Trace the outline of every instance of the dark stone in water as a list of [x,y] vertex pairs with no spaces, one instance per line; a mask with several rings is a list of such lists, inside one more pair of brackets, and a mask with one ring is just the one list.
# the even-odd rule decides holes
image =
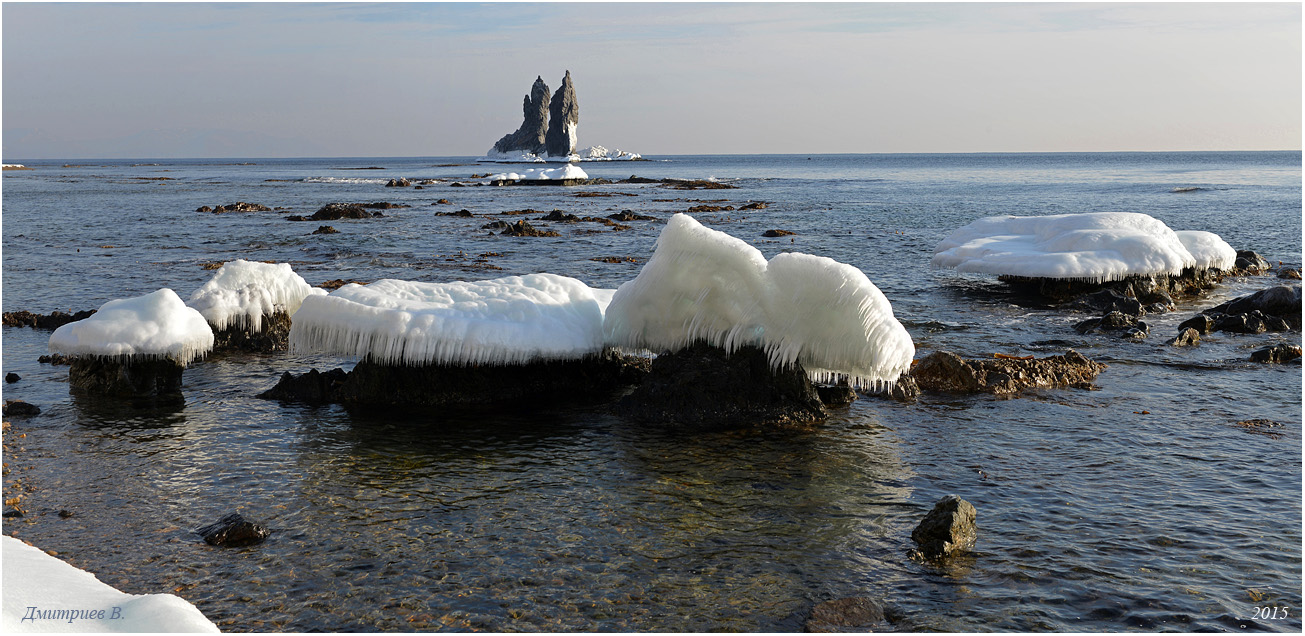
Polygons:
[[233,326],[223,330],[214,329],[214,351],[275,352],[288,350],[288,337],[291,326],[290,316],[285,311],[278,311],[271,315],[263,314],[262,319],[262,331],[256,332]]
[[[1077,308],[1095,311],[1118,310],[1125,313],[1132,313],[1131,307],[1092,307],[1088,303],[1101,303],[1108,299],[1132,298],[1143,306],[1154,304],[1172,304],[1174,297],[1189,297],[1213,287],[1229,273],[1221,270],[1188,268],[1176,276],[1167,275],[1133,276],[1122,280],[1100,283],[1061,279],[1011,276],[1007,275],[999,276],[999,280],[1024,293],[1037,295],[1056,303],[1073,303],[1081,299],[1085,302]],[[1117,294],[1098,295],[1102,291],[1113,291]]]
[[1141,302],[1136,298],[1127,296],[1115,289],[1105,289],[1081,296],[1072,303],[1070,308],[1105,313],[1118,312],[1138,319],[1145,314],[1145,310]]
[[1292,268],[1284,268],[1279,271],[1277,277],[1281,279],[1296,280],[1301,280],[1302,276],[1299,270]]
[[195,530],[208,544],[221,547],[240,547],[252,545],[262,542],[270,535],[270,531],[259,524],[246,520],[238,513],[231,513],[224,516],[214,523]]
[[40,414],[41,411],[39,407],[21,400],[5,400],[3,404],[3,416],[10,417],[31,417]]
[[845,406],[857,400],[857,392],[845,383],[838,385],[814,385],[820,400],[826,406]]
[[797,364],[776,371],[771,369],[768,356],[760,348],[745,346],[731,353],[700,342],[679,351],[662,353],[653,362],[648,376],[636,389],[617,404],[617,414],[636,421],[699,430],[808,425],[824,420],[827,416],[818,393],[801,366]]
[[1166,344],[1179,347],[1196,346],[1200,344],[1200,333],[1197,329],[1190,327],[1181,329],[1179,335]]
[[616,221],[625,222],[640,220],[654,220],[657,218],[650,216],[637,214],[629,210],[622,210],[621,212],[610,215],[606,218]]
[[349,203],[328,203],[308,218],[295,216],[285,218],[292,220],[319,221],[326,221],[344,219],[367,219],[385,216],[380,212],[369,212],[363,204]]
[[1256,275],[1264,273],[1268,271],[1270,267],[1269,262],[1261,256],[1255,252],[1250,250],[1238,250],[1236,253],[1236,260],[1231,273],[1234,275]]
[[327,225],[320,226],[314,231],[310,234],[316,235],[323,234],[329,234],[340,233],[339,231],[331,226]]
[[1071,350],[1064,355],[1025,360],[1005,358],[966,360],[951,352],[939,351],[919,360],[911,370],[911,375],[922,390],[962,393],[989,393],[997,395],[1013,395],[1027,389],[1061,387],[1092,388],[1091,382],[1106,366]]
[[1263,363],[1283,363],[1302,358],[1302,347],[1288,344],[1280,344],[1273,346],[1264,348],[1256,351],[1251,354],[1251,361]]
[[70,365],[73,358],[71,358],[62,354],[49,354],[47,355],[42,355],[38,357],[38,363],[60,365]]
[[554,209],[546,216],[536,219],[542,221],[554,221],[571,223],[580,221],[579,217],[573,214],[569,214],[560,210]]
[[973,549],[977,539],[976,510],[972,504],[955,495],[947,495],[940,499],[912,533],[911,538],[919,547],[912,555],[928,559],[940,559],[964,554]]
[[275,386],[256,396],[263,399],[273,399],[287,401],[295,401],[319,404],[338,402],[339,390],[348,377],[348,373],[338,368],[321,374],[315,369],[296,376],[286,371]]
[[886,621],[884,609],[880,603],[867,597],[851,597],[822,602],[814,607],[805,625],[806,631],[814,633],[854,631],[871,631],[866,629]]
[[58,517],[66,519],[75,516],[75,513],[69,510],[65,509],[61,509],[58,513]]
[[1251,294],[1237,298],[1207,310],[1201,313],[1213,316],[1217,314],[1234,315],[1250,314],[1257,311],[1262,316],[1275,316],[1283,319],[1294,329],[1301,329],[1302,294],[1300,285],[1281,285],[1261,290]]
[[183,366],[170,359],[135,359],[107,358],[88,356],[74,357],[70,366],[69,379],[71,388],[93,394],[130,398],[180,395],[181,389]]
[[774,238],[796,235],[796,232],[779,229],[770,229],[763,233],[763,237]]
[[1179,330],[1193,329],[1199,334],[1208,334],[1213,330],[1215,322],[1213,318],[1204,314],[1200,314],[1177,325]]
[[79,321],[89,317],[94,314],[95,310],[79,311],[71,314],[59,311],[55,311],[47,315],[35,314],[25,310],[20,311],[3,313],[3,326],[28,327],[46,330],[53,330],[71,322]]
[[396,178],[388,181],[385,185],[387,187],[408,187],[412,185],[411,181],[406,178]]
[[534,227],[526,221],[521,220],[511,224],[499,234],[502,236],[521,237],[557,237],[561,235],[557,232],[548,230],[540,230]]
[[18,382],[22,378],[16,373],[11,372],[6,374],[5,379],[6,383],[11,383]]

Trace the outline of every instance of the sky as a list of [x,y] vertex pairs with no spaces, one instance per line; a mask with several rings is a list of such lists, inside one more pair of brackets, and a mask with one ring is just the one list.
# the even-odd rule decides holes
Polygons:
[[538,75],[554,90],[570,70],[580,106],[579,147],[598,145],[647,154],[1300,150],[1302,131],[1301,4],[745,3],[4,3],[1,12],[0,142],[4,161],[63,158],[479,156],[521,124],[521,102]]

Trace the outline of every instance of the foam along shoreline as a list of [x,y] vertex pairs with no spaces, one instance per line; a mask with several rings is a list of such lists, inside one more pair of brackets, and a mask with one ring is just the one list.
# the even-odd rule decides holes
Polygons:
[[94,576],[13,537],[3,536],[0,541],[3,551],[3,611],[0,617],[0,627],[5,633],[38,632],[102,633],[107,632],[220,633],[218,627],[189,602],[172,594],[137,595],[124,593],[100,581]]

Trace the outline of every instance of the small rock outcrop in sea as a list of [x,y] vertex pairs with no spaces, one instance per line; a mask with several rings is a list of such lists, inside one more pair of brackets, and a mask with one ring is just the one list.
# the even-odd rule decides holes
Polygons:
[[1110,311],[1100,318],[1088,319],[1076,324],[1074,329],[1081,334],[1100,332],[1107,333],[1122,338],[1135,341],[1139,341],[1146,338],[1150,330],[1148,325],[1134,316],[1118,311]]
[[229,513],[213,523],[194,530],[209,544],[220,547],[241,547],[253,545],[260,543],[270,536],[270,531],[261,525],[247,520],[238,513]]
[[815,606],[805,624],[806,631],[812,633],[843,632],[853,631],[858,632],[875,631],[869,628],[885,623],[886,619],[884,608],[878,601],[867,597],[849,597],[820,603]]
[[502,154],[527,153],[538,155],[546,153],[546,135],[549,128],[549,88],[541,77],[537,77],[529,94],[525,96],[523,104],[523,121],[518,130],[505,136],[493,145],[492,152]]
[[1029,389],[1063,387],[1092,388],[1091,382],[1106,366],[1071,350],[1062,355],[1036,359],[1001,358],[966,360],[951,352],[937,351],[919,360],[909,372],[921,390],[960,393],[986,393],[1007,396]]
[[824,420],[827,416],[819,395],[799,363],[774,371],[766,353],[760,348],[746,345],[728,354],[724,349],[700,343],[677,351],[663,353],[653,360],[648,376],[632,393],[621,400],[616,407],[618,414],[635,421],[691,430],[709,430],[739,428],[805,426]]
[[500,234],[501,236],[520,237],[557,237],[561,235],[558,232],[550,230],[539,230],[524,220],[520,220],[507,225]]
[[1281,279],[1292,280],[1302,280],[1301,272],[1297,269],[1291,268],[1284,268],[1279,271],[1277,277]]
[[14,312],[3,312],[3,326],[28,327],[46,330],[53,330],[71,322],[79,321],[89,317],[94,314],[95,310],[79,311],[71,314],[59,311],[55,311],[47,315],[41,314],[34,314],[25,310]]
[[218,205],[213,207],[203,206],[197,209],[196,212],[210,212],[216,214],[232,212],[252,212],[273,211],[270,207],[260,204],[238,201],[232,204]]
[[1256,252],[1249,250],[1238,250],[1236,253],[1236,259],[1230,273],[1234,275],[1242,276],[1247,275],[1260,275],[1266,273],[1271,267],[1270,263]]
[[575,154],[579,116],[578,103],[569,70],[567,70],[561,85],[553,95],[548,108],[550,119],[545,135],[545,143],[547,154],[556,157],[565,157]]
[[287,350],[292,315],[307,296],[326,294],[322,290],[312,287],[286,263],[265,263],[237,259],[223,264],[212,278],[192,294],[187,304],[199,311],[212,329],[215,349],[251,352],[274,352]]
[[647,371],[648,359],[620,354],[608,349],[601,354],[580,359],[545,361],[522,364],[468,366],[454,365],[434,365],[412,366],[378,364],[364,359],[350,373],[337,369],[322,374],[314,370],[298,376],[285,373],[276,386],[257,396],[261,398],[316,403],[338,403],[353,407],[479,407],[520,402],[524,400],[593,402],[608,398],[614,391],[639,382]]
[[298,215],[288,216],[286,220],[299,221],[325,221],[345,219],[365,219],[385,216],[380,212],[369,212],[363,204],[351,203],[328,203],[308,218]]
[[911,537],[918,547],[911,555],[930,560],[940,559],[965,554],[974,548],[977,539],[976,508],[965,500],[955,495],[946,495],[937,502],[933,508],[913,531]]
[[1250,358],[1252,362],[1269,363],[1285,363],[1302,358],[1302,347],[1289,344],[1279,344],[1257,350],[1252,353]]
[[290,314],[283,311],[277,311],[270,314],[263,314],[261,330],[256,331],[243,327],[232,326],[225,329],[214,329],[214,350],[236,350],[250,352],[274,352],[287,350],[288,336],[291,326]]
[[316,235],[320,235],[340,233],[339,231],[331,226],[327,225],[320,226],[314,231],[310,234]]
[[406,178],[395,178],[390,180],[384,185],[387,187],[410,187],[412,184],[410,180]]
[[14,383],[20,381],[21,377],[16,373],[10,372],[5,375],[5,382],[10,383]]
[[1173,339],[1166,343],[1171,346],[1181,347],[1196,346],[1200,344],[1200,333],[1196,328],[1187,327],[1180,330],[1179,334]]
[[1300,285],[1279,285],[1237,298],[1201,312],[1214,322],[1209,328],[1216,331],[1227,331],[1241,333],[1260,333],[1266,331],[1301,330],[1302,293]]
[[762,236],[769,238],[775,238],[796,235],[796,232],[779,229],[771,229],[764,232]]
[[21,400],[5,400],[2,409],[4,417],[31,417],[40,414],[41,409],[37,406]]

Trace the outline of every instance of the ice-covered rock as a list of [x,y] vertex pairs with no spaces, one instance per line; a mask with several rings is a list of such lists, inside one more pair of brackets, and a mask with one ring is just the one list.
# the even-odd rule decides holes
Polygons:
[[540,76],[536,78],[529,95],[524,98],[523,107],[523,122],[518,130],[505,136],[495,143],[489,154],[494,155],[528,154],[532,156],[545,153],[549,110],[549,88]]
[[0,629],[6,633],[51,632],[218,633],[219,629],[192,604],[173,594],[155,594],[141,595],[124,593],[100,581],[96,577],[13,537],[5,536],[0,539],[3,550],[3,610]]
[[578,161],[630,161],[643,159],[641,155],[637,153],[623,151],[619,149],[608,149],[602,146],[595,145],[580,151],[576,153]]
[[307,296],[295,316],[290,335],[290,349],[356,357],[387,365],[508,365],[543,360],[575,359],[600,353],[603,348],[603,305],[610,296],[570,277],[544,273],[473,282],[425,283],[386,279],[364,286],[349,284],[326,296]]
[[75,356],[151,359],[169,359],[183,366],[212,349],[214,341],[213,331],[201,313],[185,304],[171,289],[164,288],[146,295],[107,302],[88,318],[67,324],[55,330],[49,339],[49,350],[53,353]]
[[1195,267],[1199,269],[1206,269],[1227,270],[1233,267],[1237,258],[1237,251],[1216,234],[1204,231],[1188,230],[1175,231],[1183,245],[1191,254],[1196,262]]
[[566,157],[575,153],[579,115],[578,103],[569,70],[567,70],[561,85],[553,95],[548,108],[550,119],[546,133],[546,150],[548,155],[555,157]]
[[312,295],[325,295],[326,291],[311,286],[286,263],[275,264],[236,260],[225,263],[210,280],[192,294],[187,304],[200,312],[215,330],[233,328],[255,332],[262,332],[264,316],[271,316],[279,312],[294,315],[305,297]]
[[561,167],[548,169],[544,168],[528,169],[517,172],[511,172],[495,174],[488,177],[488,181],[492,182],[499,181],[545,181],[554,180],[585,179],[589,178],[586,172],[578,166],[568,164]]
[[[955,231],[936,246],[932,266],[953,268],[958,271],[1016,277],[1101,282],[1120,280],[1133,276],[1162,275],[1178,276],[1186,268],[1217,267],[1226,263],[1226,243],[1209,232],[1189,232],[1185,239],[1162,222],[1145,214],[1113,212],[1057,215],[1036,217],[997,216],[979,219]],[[1189,249],[1189,245],[1197,250],[1199,258]]]
[[760,251],[737,238],[705,227],[686,214],[673,215],[659,238],[653,255],[636,277],[617,288],[603,324],[609,345],[650,350],[679,350],[699,341],[731,351],[750,344],[765,350],[775,370],[799,361],[814,381],[832,383],[846,376],[858,389],[893,382],[908,368],[915,351],[911,338],[894,316],[889,302],[859,269],[824,257],[786,252],[767,261]]

